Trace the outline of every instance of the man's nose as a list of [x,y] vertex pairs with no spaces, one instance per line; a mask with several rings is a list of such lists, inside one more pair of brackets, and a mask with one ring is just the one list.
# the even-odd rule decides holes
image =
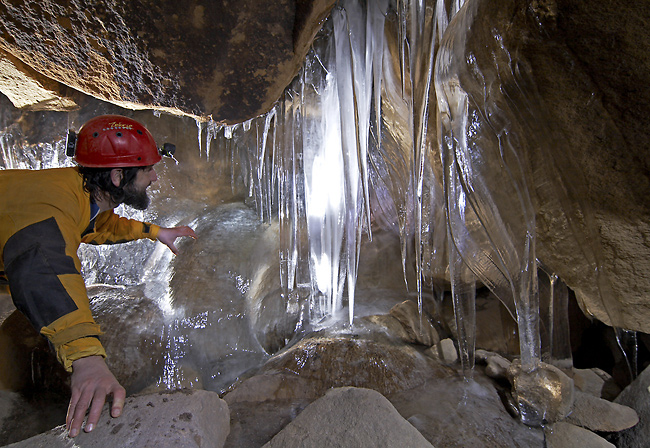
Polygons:
[[157,181],[158,178],[155,169],[152,168],[150,172],[150,181],[153,182]]

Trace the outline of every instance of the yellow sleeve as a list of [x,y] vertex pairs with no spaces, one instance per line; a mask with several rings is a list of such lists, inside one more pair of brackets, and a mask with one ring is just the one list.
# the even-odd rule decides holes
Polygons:
[[82,242],[93,244],[117,244],[139,239],[148,238],[155,241],[157,237],[160,227],[154,224],[125,218],[117,215],[112,210],[108,210],[99,214],[96,219],[94,228],[92,232],[87,234],[82,238]]
[[80,263],[76,253],[79,243],[79,237],[72,226],[61,225],[56,218],[48,218],[20,230],[10,237],[5,245],[3,253],[5,270],[14,304],[52,344],[59,360],[67,370],[71,370],[72,362],[82,357],[93,355],[106,356],[98,337],[101,333],[99,326],[95,323],[90,310],[88,297],[83,278],[80,273]]

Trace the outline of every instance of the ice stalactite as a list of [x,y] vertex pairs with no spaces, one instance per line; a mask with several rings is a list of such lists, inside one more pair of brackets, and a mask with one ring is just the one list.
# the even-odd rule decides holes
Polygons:
[[555,274],[543,267],[540,262],[540,268],[538,272],[538,286],[540,302],[540,329],[542,354],[542,360],[562,369],[570,369],[573,365],[568,316],[568,307],[569,293],[567,285]]
[[[378,101],[384,48],[383,41],[384,19],[388,4],[386,0],[369,3],[367,9],[363,2],[347,1],[334,10],[325,27],[325,36],[316,42],[300,75],[288,89],[278,105],[266,115],[253,120],[249,131],[236,136],[235,146],[243,147],[249,190],[262,219],[269,220],[277,214],[280,224],[280,257],[282,290],[286,297],[308,284],[311,291],[311,317],[317,320],[340,312],[347,301],[349,324],[353,321],[355,289],[361,241],[364,230],[370,234],[369,146],[371,122],[374,101]],[[308,276],[303,265],[306,260],[308,265]]]

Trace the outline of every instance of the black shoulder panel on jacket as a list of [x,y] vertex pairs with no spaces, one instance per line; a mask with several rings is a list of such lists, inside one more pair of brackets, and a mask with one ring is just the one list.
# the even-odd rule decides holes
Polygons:
[[49,219],[33,224],[15,233],[6,243],[2,254],[11,293],[15,306],[28,317],[37,331],[78,308],[57,276],[65,274],[79,274],[72,258],[65,254],[65,241],[55,219]]

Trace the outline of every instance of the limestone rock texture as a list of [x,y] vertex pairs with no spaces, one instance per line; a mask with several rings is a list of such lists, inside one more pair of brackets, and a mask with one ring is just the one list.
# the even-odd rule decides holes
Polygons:
[[[584,262],[584,253],[566,229],[566,221],[558,220],[557,209],[541,198],[538,211],[539,255],[575,291],[584,311],[606,323],[629,329],[648,332],[650,325],[648,321],[650,281],[650,204],[646,196],[650,186],[650,152],[648,148],[648,130],[643,127],[650,113],[650,98],[644,86],[648,84],[650,73],[645,63],[639,63],[639,57],[650,49],[650,39],[646,33],[635,34],[632,30],[650,18],[650,8],[646,5],[639,7],[624,3],[574,2],[559,0],[555,2],[530,2],[528,20],[538,28],[538,33],[529,33],[522,50],[530,64],[543,104],[548,111],[553,130],[560,136],[561,148],[571,159],[578,196],[571,199],[573,205],[582,204],[582,209],[593,214],[596,230],[593,240],[600,238],[602,245],[593,247],[605,278],[598,279],[591,265]],[[536,154],[536,157],[555,157],[555,154]],[[600,292],[595,289],[602,281]]]
[[63,447],[147,446],[166,447],[223,447],[229,432],[230,413],[226,404],[216,393],[202,390],[182,390],[174,392],[145,395],[127,398],[122,415],[118,418],[112,418],[105,409],[93,432],[87,433],[83,431],[74,439],[68,437],[64,425],[20,442],[9,445],[14,448]]
[[301,414],[274,437],[264,448],[283,448],[319,446],[324,447],[390,447],[400,445],[412,447],[434,447],[412,425],[403,418],[386,398],[374,390],[346,387],[333,389],[307,407]]
[[97,98],[132,109],[155,108],[179,114],[239,122],[267,111],[298,71],[321,20],[333,5],[333,0],[283,0],[275,3],[255,0],[214,2],[202,0],[185,2],[143,0],[132,2],[110,0],[90,4],[80,1],[25,1],[0,3],[0,48],[42,76]]

